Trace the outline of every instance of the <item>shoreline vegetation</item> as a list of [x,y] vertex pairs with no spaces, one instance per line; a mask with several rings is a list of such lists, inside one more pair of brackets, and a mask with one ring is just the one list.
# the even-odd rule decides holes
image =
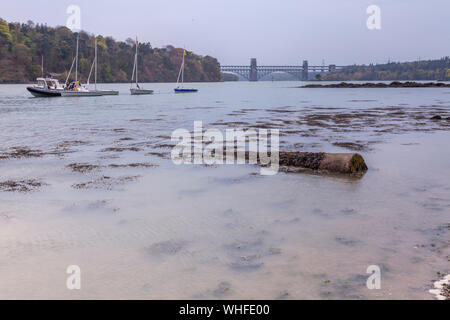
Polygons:
[[447,56],[440,59],[405,62],[389,62],[385,64],[353,65],[347,66],[336,72],[327,73],[320,76],[321,80],[332,81],[426,81],[430,80],[445,81],[450,81],[450,57]]
[[[26,84],[34,82],[36,78],[42,75],[41,64],[43,56],[44,64],[44,75],[49,74],[56,78],[65,79],[70,68],[75,52],[76,34],[66,27],[50,27],[30,21],[26,23],[9,23],[0,18],[0,84]],[[129,83],[133,66],[133,57],[135,53],[135,40],[129,38],[124,42],[115,40],[111,37],[99,35],[95,36],[84,31],[79,31],[80,42],[79,53],[79,73],[82,82],[86,82],[94,55],[96,37],[98,44],[98,82],[107,83]],[[154,48],[148,43],[139,43],[140,78],[141,82],[175,82],[177,77],[184,49],[174,47],[169,45],[163,48]],[[216,58],[209,56],[201,56],[191,52],[187,52],[186,61],[186,82],[216,82],[221,81],[220,65]]]
[[394,81],[388,84],[384,83],[375,83],[371,82],[361,83],[353,83],[343,82],[332,84],[310,84],[302,86],[296,88],[450,88],[450,84],[439,82],[429,82],[425,83],[413,82],[409,81],[405,82]]

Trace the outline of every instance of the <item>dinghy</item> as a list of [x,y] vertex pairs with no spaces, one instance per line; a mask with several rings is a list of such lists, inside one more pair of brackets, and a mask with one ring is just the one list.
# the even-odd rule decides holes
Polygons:
[[[138,81],[138,49],[139,43],[136,37],[136,50],[135,54],[134,63],[131,81],[131,86],[130,91],[131,95],[144,95],[153,94],[153,90],[144,89],[139,86]],[[135,77],[135,88],[133,88],[133,80]]]
[[118,91],[114,90],[97,90],[97,69],[98,63],[97,44],[97,38],[95,38],[95,53],[94,60],[91,66],[90,72],[88,78],[87,84],[89,87],[90,82],[90,78],[93,70],[94,70],[94,90],[89,91],[91,92],[95,92],[100,94],[101,95],[118,95],[119,93]]
[[[191,93],[199,91],[197,89],[189,88],[185,88],[183,87],[184,81],[184,72],[185,62],[186,50],[183,50],[183,55],[182,62],[178,76],[177,83],[177,88],[174,89],[175,93]],[[179,84],[180,82],[180,77],[181,79],[181,85]]]

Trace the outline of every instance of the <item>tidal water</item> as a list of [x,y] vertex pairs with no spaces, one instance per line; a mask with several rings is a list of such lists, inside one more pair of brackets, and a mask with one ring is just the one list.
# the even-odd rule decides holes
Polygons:
[[[173,84],[145,84],[156,93],[149,96],[130,96],[127,84],[100,86],[120,90],[120,96],[72,98],[32,98],[23,85],[0,85],[0,298],[117,299],[433,299],[428,292],[434,281],[450,271],[450,119],[450,89],[299,89],[300,82],[192,83],[200,91],[195,94],[172,94]],[[204,128],[271,128],[280,130],[280,150],[326,152],[359,152],[365,159],[370,170],[360,179],[310,174],[279,173],[273,176],[260,176],[258,167],[250,165],[174,165],[170,158],[172,131],[181,128],[193,131],[193,122],[202,120]],[[81,270],[81,290],[69,290],[66,285],[69,265],[78,265]],[[370,265],[380,266],[381,289],[369,290],[366,285]],[[442,115],[442,120],[429,120],[433,115]]]

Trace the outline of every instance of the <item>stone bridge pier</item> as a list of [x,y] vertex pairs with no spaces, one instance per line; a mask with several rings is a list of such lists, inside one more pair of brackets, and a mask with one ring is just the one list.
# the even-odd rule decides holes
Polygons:
[[251,58],[250,66],[249,81],[258,81],[258,74],[257,63],[257,59],[255,58]]

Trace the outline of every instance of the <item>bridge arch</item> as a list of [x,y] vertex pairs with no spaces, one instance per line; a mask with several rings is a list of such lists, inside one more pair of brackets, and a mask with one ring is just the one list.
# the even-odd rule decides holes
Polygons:
[[285,70],[279,69],[281,70],[277,70],[273,69],[275,70],[258,70],[258,80],[275,73],[281,73],[288,74],[296,78],[296,79],[301,81],[302,79],[302,71],[297,71]]
[[241,76],[247,80],[250,81],[250,68],[245,66],[225,66],[220,68],[222,73],[226,73],[235,74]]

